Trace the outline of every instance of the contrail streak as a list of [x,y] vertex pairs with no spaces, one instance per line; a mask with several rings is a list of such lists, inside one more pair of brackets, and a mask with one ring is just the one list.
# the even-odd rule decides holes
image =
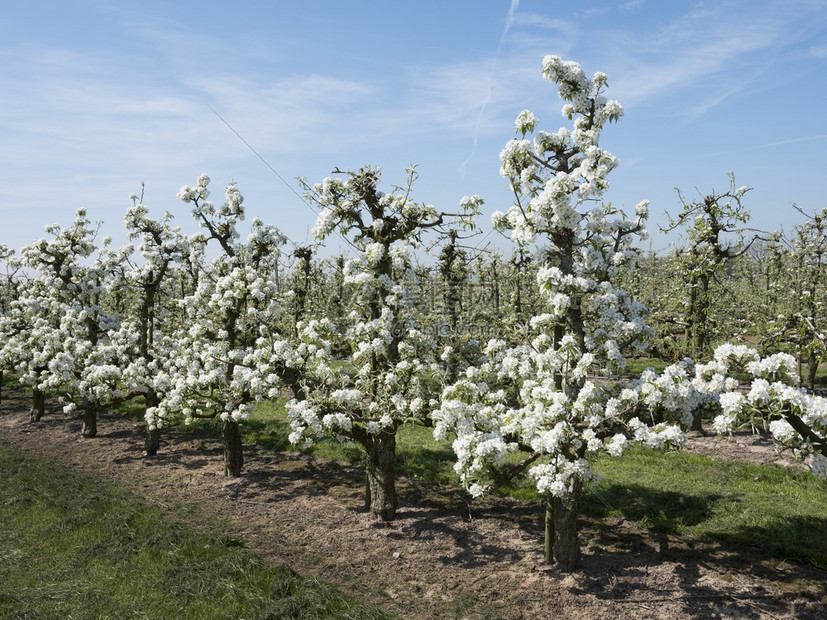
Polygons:
[[486,97],[480,109],[476,123],[472,151],[468,158],[458,167],[458,172],[464,177],[467,164],[474,158],[478,144],[479,129],[484,114],[488,105],[492,101],[493,78],[494,66],[499,57],[502,46],[509,31],[513,23],[515,15],[519,5],[519,0],[511,0],[506,23],[498,43],[494,61],[490,70]]

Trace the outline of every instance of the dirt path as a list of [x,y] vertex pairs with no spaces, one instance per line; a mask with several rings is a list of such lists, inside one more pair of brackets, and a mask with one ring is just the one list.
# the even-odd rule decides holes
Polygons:
[[[581,530],[584,555],[580,570],[567,576],[542,565],[542,524],[537,506],[495,497],[471,511],[458,490],[405,479],[399,482],[401,504],[397,520],[389,527],[376,527],[362,507],[362,474],[356,467],[323,461],[297,453],[271,453],[255,445],[246,445],[245,476],[229,482],[223,477],[219,439],[192,432],[168,431],[159,456],[148,460],[142,453],[143,425],[113,415],[102,414],[97,439],[82,440],[79,423],[51,406],[41,423],[29,424],[24,397],[6,391],[0,409],[0,437],[67,466],[97,473],[168,509],[171,516],[193,523],[223,520],[228,533],[275,562],[287,562],[300,573],[316,575],[363,599],[406,618],[674,618],[827,618],[825,572],[795,564],[781,563],[709,543],[687,542],[673,536],[649,534],[622,520],[583,520]],[[754,452],[773,463],[778,457],[769,448],[759,446]]]

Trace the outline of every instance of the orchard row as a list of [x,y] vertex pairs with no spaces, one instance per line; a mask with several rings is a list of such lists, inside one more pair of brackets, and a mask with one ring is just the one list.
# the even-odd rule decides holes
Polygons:
[[[206,417],[221,424],[226,475],[239,476],[244,463],[239,428],[257,402],[289,394],[290,440],[301,447],[330,434],[364,447],[368,505],[379,520],[393,520],[397,506],[394,465],[397,430],[406,423],[432,427],[436,438],[452,437],[459,478],[475,497],[525,474],[547,503],[546,559],[569,571],[578,563],[577,508],[582,486],[595,478],[588,457],[598,452],[618,456],[632,443],[678,449],[704,410],[715,416],[715,429],[724,433],[747,420],[764,419],[778,440],[809,459],[815,474],[827,475],[825,401],[799,388],[798,363],[786,350],[804,353],[812,369],[820,359],[824,235],[821,217],[812,217],[789,244],[749,236],[742,200],[749,188],[734,188],[691,205],[672,224],[687,231],[689,247],[672,258],[640,260],[639,241],[645,238],[649,204],[643,200],[630,215],[601,200],[617,160],[599,145],[603,128],[623,115],[621,104],[605,97],[606,75],[587,77],[578,64],[547,55],[542,76],[556,84],[571,126],[550,134],[537,128],[539,120],[527,109],[516,118],[517,135],[501,151],[502,172],[514,192],[514,206],[493,216],[495,228],[511,236],[516,248],[510,261],[475,253],[469,240],[483,201],[465,197],[453,213],[412,199],[413,169],[404,185],[382,193],[377,169],[345,171],[303,189],[321,213],[313,230],[319,244],[334,234],[351,247],[350,258],[314,261],[315,245],[289,247],[281,232],[254,217],[246,240],[237,231],[246,211],[239,189],[229,184],[220,207],[210,201],[209,177],[202,176],[177,194],[189,206],[200,231],[186,234],[169,213],[155,220],[136,195],[124,219],[132,244],[114,249],[81,210],[70,227],[48,227],[47,235],[15,253],[2,250],[8,273],[2,288],[0,369],[16,372],[32,392],[32,419],[42,416],[45,394],[54,394],[83,418],[83,435],[95,437],[97,412],[138,396],[146,402],[147,454],[156,454],[163,427]],[[739,342],[708,351],[726,325],[751,325],[757,304],[736,313],[723,300],[738,299],[745,280],[779,312],[759,333],[732,332]],[[647,352],[653,341],[661,352],[674,356],[689,351],[709,361],[682,359],[659,374],[649,368],[632,383],[611,380],[625,371],[627,355]],[[793,261],[803,300],[793,303],[772,284]],[[428,247],[438,247],[433,268],[420,267]],[[742,232],[729,247],[719,235]],[[679,310],[663,304],[662,299],[683,299]],[[655,310],[652,314],[630,292],[640,295]],[[760,350],[742,345],[751,337]],[[750,378],[746,390],[735,377]]]

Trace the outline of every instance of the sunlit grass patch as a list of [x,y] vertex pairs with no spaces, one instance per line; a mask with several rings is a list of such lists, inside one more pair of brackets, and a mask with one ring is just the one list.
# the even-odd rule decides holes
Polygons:
[[373,618],[388,616],[359,604],[318,580],[302,578],[285,565],[271,566],[243,546],[243,541],[229,536],[211,536],[166,518],[161,509],[126,497],[122,492],[101,486],[100,481],[58,468],[0,443],[0,572],[0,616],[11,618],[116,618],[139,617],[174,618]]
[[827,566],[827,482],[816,479],[810,472],[773,465],[756,465],[748,462],[681,453],[664,453],[652,450],[634,449],[619,458],[602,457],[595,462],[595,468],[602,477],[600,484],[586,488],[582,504],[584,511],[594,516],[622,516],[642,528],[679,534],[691,537],[709,537],[725,543],[756,548],[771,556],[808,562],[821,567]]
[[[726,544],[759,548],[772,557],[793,559],[827,567],[827,482],[819,481],[809,472],[776,466],[756,465],[743,461],[645,449],[632,449],[619,458],[603,456],[594,459],[594,467],[602,479],[599,485],[585,486],[581,508],[584,514],[593,517],[621,516],[645,530],[675,533],[687,537],[710,537]],[[430,428],[408,425],[399,429],[397,448],[398,474],[442,484],[460,484],[453,466],[455,460],[450,441],[435,442]],[[245,428],[247,439],[280,450],[291,449],[288,439],[289,425],[282,401],[260,405]],[[307,452],[320,458],[360,465],[365,455],[358,444],[328,438],[316,440]],[[523,478],[498,492],[525,501],[537,501],[536,490]]]
[[[453,461],[454,455],[450,441],[436,441],[433,437],[433,429],[413,424],[401,426],[397,435],[397,447],[396,464],[399,471],[405,475],[423,478],[433,482],[446,483],[458,483],[458,478],[453,469]],[[288,440],[290,429],[284,402],[280,400],[258,404],[255,411],[242,428],[246,440],[255,442],[273,450],[284,450],[293,449]],[[305,452],[324,459],[349,463],[354,465],[364,463],[364,451],[360,445],[352,441],[340,441],[332,437],[314,439],[313,445]]]

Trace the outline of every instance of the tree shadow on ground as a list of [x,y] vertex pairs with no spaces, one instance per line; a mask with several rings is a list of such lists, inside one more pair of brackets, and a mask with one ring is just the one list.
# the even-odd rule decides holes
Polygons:
[[[710,516],[716,502],[727,499],[717,494],[687,495],[672,491],[658,491],[638,485],[613,485],[601,489],[599,497],[584,495],[583,508],[592,515],[581,519],[581,537],[585,551],[581,569],[584,578],[571,592],[579,594],[590,593],[600,598],[645,605],[647,601],[680,600],[686,617],[703,618],[750,616],[781,611],[779,596],[760,587],[746,588],[737,576],[747,573],[769,579],[784,593],[780,598],[796,599],[796,617],[824,618],[827,589],[824,581],[816,588],[802,580],[802,571],[827,576],[827,571],[786,562],[792,551],[810,553],[792,543],[780,541],[777,527],[749,527],[733,532],[692,537],[676,534],[684,527],[700,524]],[[804,529],[827,533],[827,519],[785,518],[783,526],[791,532],[800,532]],[[673,564],[678,583],[661,584],[649,583],[650,568],[666,563]],[[606,516],[605,506],[619,507],[611,511],[623,516]],[[817,553],[822,566],[827,555]]]
[[[827,578],[827,572],[786,562],[757,551],[727,544],[710,537],[688,539],[662,531],[651,532],[639,530],[623,519],[598,520],[585,518],[580,534],[586,542],[577,585],[569,589],[574,594],[591,594],[601,599],[628,604],[631,611],[637,604],[652,610],[661,601],[680,601],[683,615],[692,618],[750,617],[789,613],[790,605],[794,606],[796,618],[823,618],[827,607],[827,584],[815,577],[820,574]],[[774,593],[763,587],[744,585],[739,575],[751,574],[773,581]],[[656,568],[667,564],[672,565],[672,580],[662,581],[656,576]]]
[[723,499],[722,495],[711,493],[689,495],[676,491],[660,491],[647,486],[631,484],[612,484],[601,487],[599,492],[593,488],[586,488],[581,501],[581,508],[584,513],[596,516],[607,516],[618,511],[626,519],[643,525],[648,529],[675,532],[684,527],[696,525],[708,519],[715,503]]
[[[684,492],[656,490],[646,486],[631,484],[614,484],[601,487],[599,492],[593,489],[585,491],[581,505],[583,513],[595,517],[621,516],[639,528],[656,535],[660,533],[677,533],[710,520],[720,503],[738,501],[740,496],[734,495],[724,496],[716,493],[690,494]],[[765,520],[762,526],[742,526],[733,530],[705,535],[709,538],[724,544],[760,550],[763,554],[781,559],[792,559],[812,564],[817,567],[827,567],[827,520],[809,516],[785,515],[770,521]]]

